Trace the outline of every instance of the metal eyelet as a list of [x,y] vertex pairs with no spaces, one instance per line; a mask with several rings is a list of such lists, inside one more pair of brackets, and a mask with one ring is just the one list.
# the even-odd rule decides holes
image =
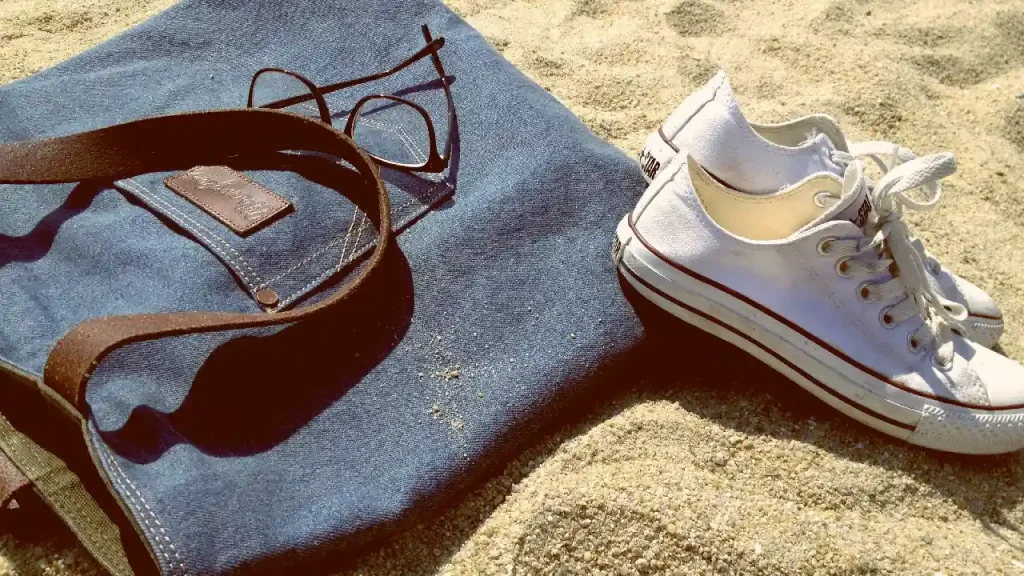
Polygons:
[[942,371],[947,372],[951,370],[953,366],[953,361],[952,357],[947,364],[943,364],[938,361],[938,357],[937,352],[930,355],[931,362],[934,367]]
[[868,282],[863,282],[858,286],[857,291],[858,298],[863,302],[870,303],[874,301],[871,295],[869,288],[875,284]]
[[883,328],[890,330],[896,327],[898,323],[893,321],[889,313],[894,306],[887,306],[881,310],[879,314],[879,321]]
[[907,342],[908,349],[915,354],[921,353],[922,349],[919,345],[913,333],[908,335]]
[[848,261],[852,259],[849,257],[844,257],[836,261],[835,268],[836,273],[841,277],[845,278],[850,276]]
[[825,237],[818,241],[816,248],[818,254],[823,256],[827,256],[831,255],[831,251],[827,249],[826,245],[831,242],[839,239],[833,236],[829,236]]

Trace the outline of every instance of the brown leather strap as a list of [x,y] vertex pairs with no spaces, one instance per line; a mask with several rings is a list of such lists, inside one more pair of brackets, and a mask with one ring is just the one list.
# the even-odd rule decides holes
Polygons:
[[393,241],[387,193],[374,162],[342,133],[320,122],[284,112],[261,109],[244,109],[193,113],[149,118],[70,136],[11,144],[0,144],[0,184],[66,183],[87,180],[111,181],[145,173],[187,169],[197,165],[225,163],[287,151],[319,152],[344,160],[364,178],[367,190],[377,194],[379,210],[377,247],[368,264],[342,288],[317,303],[284,312],[260,314],[209,312],[186,312],[114,316],[90,319],[75,326],[58,341],[44,366],[44,382],[83,414],[87,411],[84,397],[87,382],[96,366],[109,353],[128,344],[170,336],[294,323],[325,311],[348,297],[379,264]]

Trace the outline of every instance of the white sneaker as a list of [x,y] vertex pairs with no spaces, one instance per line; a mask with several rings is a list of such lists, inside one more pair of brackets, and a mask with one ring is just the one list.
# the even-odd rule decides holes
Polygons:
[[[755,195],[771,194],[797,183],[816,173],[842,174],[855,157],[873,159],[884,172],[916,157],[911,151],[886,142],[849,143],[834,120],[824,115],[812,115],[781,124],[753,124],[745,118],[735,98],[725,73],[721,71],[702,88],[686,99],[648,139],[639,160],[648,182],[673,158],[681,153],[689,153],[709,173],[722,183],[736,190]],[[1004,323],[1000,309],[992,298],[979,287],[953,274],[928,253],[921,251],[929,269],[946,298],[967,307],[968,315],[961,328],[968,339],[989,348],[995,345],[1003,333]],[[865,204],[860,219],[871,211],[871,204]]]
[[[645,297],[681,319],[730,342],[778,370],[833,407],[875,429],[922,446],[961,453],[1000,453],[1024,448],[1024,366],[955,334],[968,313],[963,306],[941,296],[902,217],[905,208],[930,209],[938,201],[938,180],[955,171],[955,159],[948,153],[913,159],[889,171],[875,186],[870,187],[857,160],[846,165],[844,179],[822,172],[772,194],[752,195],[729,189],[712,178],[691,155],[677,155],[649,187],[634,210],[618,226],[612,254],[623,276]],[[874,227],[859,216],[864,199],[869,198],[877,213]],[[919,203],[907,193],[921,185],[928,199]],[[825,206],[822,195],[835,199]]]

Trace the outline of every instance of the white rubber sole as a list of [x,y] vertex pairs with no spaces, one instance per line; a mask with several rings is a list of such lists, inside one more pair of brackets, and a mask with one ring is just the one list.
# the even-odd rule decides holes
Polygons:
[[783,374],[820,399],[850,417],[884,433],[927,448],[967,454],[989,454],[1009,452],[1024,448],[1024,410],[988,410],[968,408],[909,392],[868,374],[766,313],[729,293],[678,269],[650,251],[635,236],[627,215],[618,226],[611,254],[624,277],[641,295],[668,312],[692,325],[733,344]]

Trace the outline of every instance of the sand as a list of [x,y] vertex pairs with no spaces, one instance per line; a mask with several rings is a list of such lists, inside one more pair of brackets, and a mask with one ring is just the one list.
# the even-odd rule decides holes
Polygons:
[[[1020,454],[980,459],[941,455],[906,446],[851,422],[756,362],[738,362],[726,347],[702,353],[692,370],[594,407],[591,416],[541,443],[440,518],[410,531],[345,574],[1024,574],[1024,462]],[[915,229],[942,262],[995,295],[1008,319],[1002,352],[1024,361],[1024,2],[952,0],[867,1],[854,0],[448,0],[513,62],[580,116],[596,132],[635,156],[646,134],[684,97],[721,66],[729,70],[740,101],[752,119],[776,121],[813,111],[833,114],[854,139],[888,139],[922,153],[950,150],[957,154],[961,171],[948,181],[940,210],[911,218]],[[0,79],[24,76],[93,44],[170,3],[166,0],[0,1]],[[16,537],[0,528],[0,574],[93,574],[99,571],[70,537],[56,529]],[[622,382],[624,391],[640,387],[638,382]]]

